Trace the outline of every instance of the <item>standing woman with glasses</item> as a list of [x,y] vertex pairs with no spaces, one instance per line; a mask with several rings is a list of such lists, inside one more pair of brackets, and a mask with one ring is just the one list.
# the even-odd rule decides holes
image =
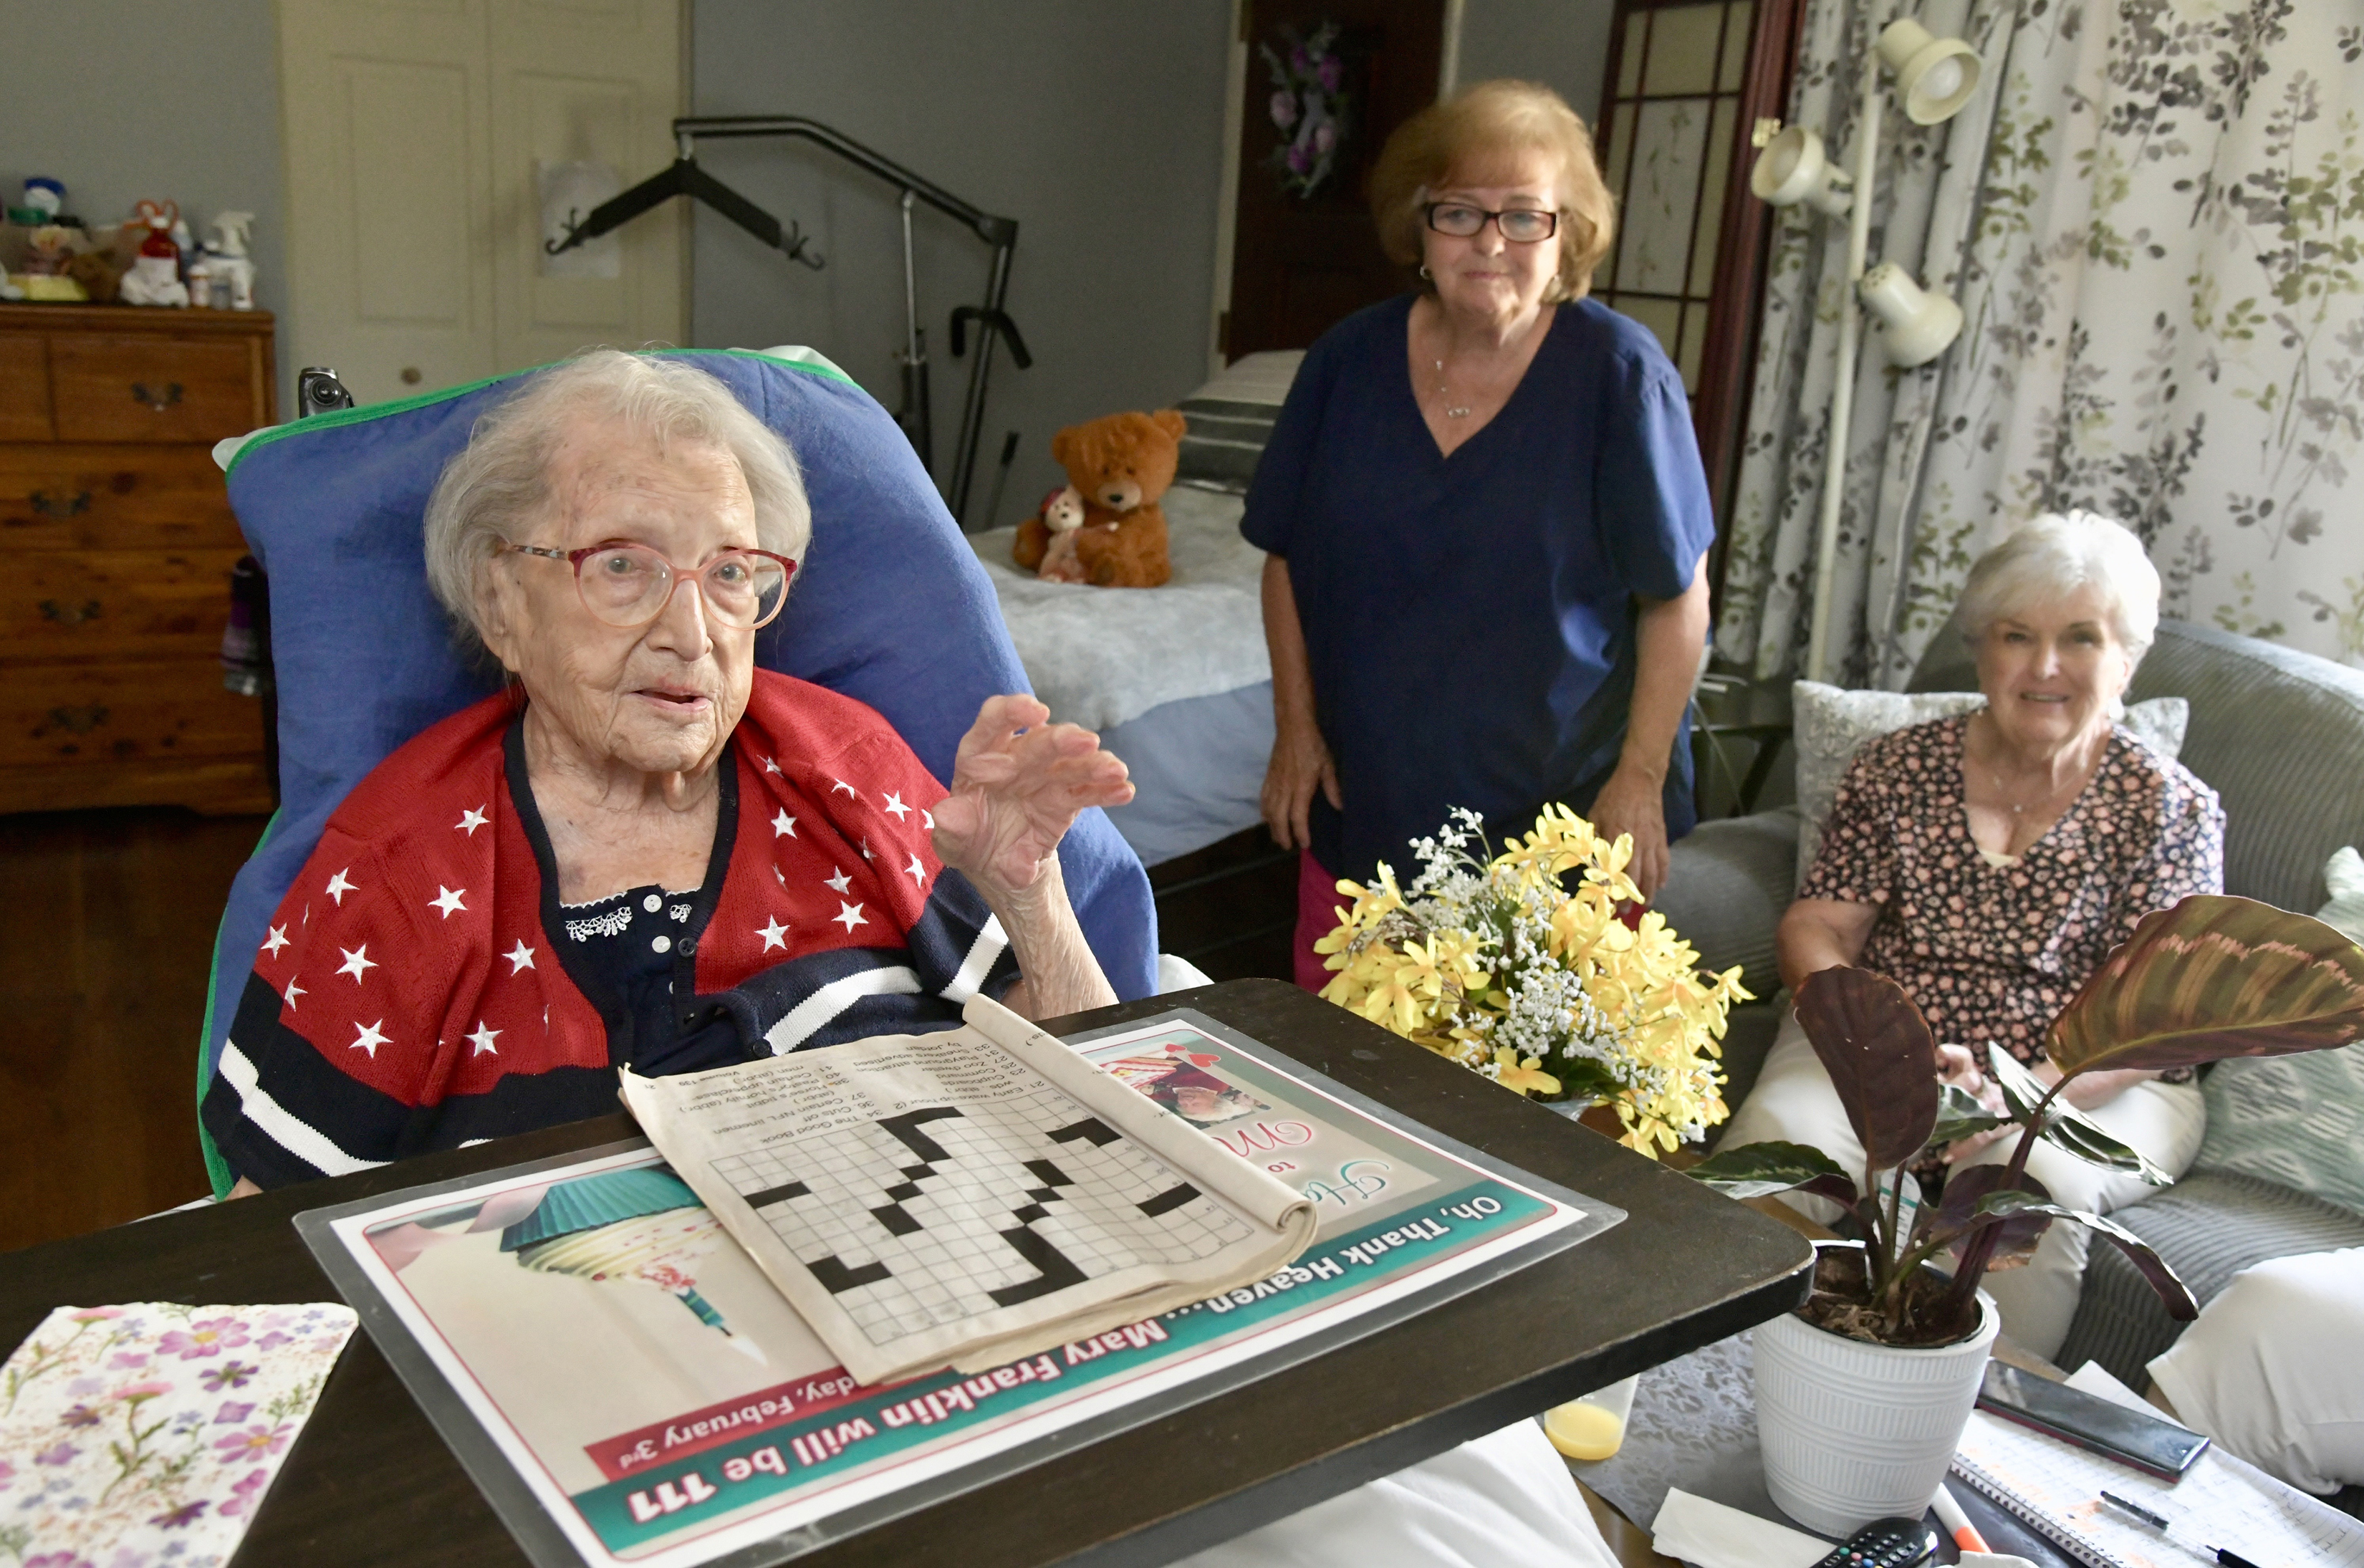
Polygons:
[[781,615],[810,533],[810,509],[793,453],[717,379],[682,361],[600,350],[541,374],[483,418],[439,480],[424,521],[427,573],[461,638],[507,671],[511,688],[428,728],[385,759],[337,808],[258,951],[202,1115],[246,1193],[615,1110],[617,1068],[673,1074],[875,1034],[951,1028],[979,991],[1031,1017],[1059,1015],[1116,1001],[1076,921],[1054,850],[1083,807],[1131,799],[1123,765],[1028,695],[989,698],[959,749],[948,791],[874,709],[753,664],[755,631]]
[[1418,274],[1415,292],[1349,317],[1308,351],[1252,484],[1242,532],[1267,554],[1262,600],[1274,673],[1276,739],[1261,806],[1277,842],[1301,850],[1297,981],[1316,989],[1329,978],[1311,943],[1333,927],[1339,877],[1367,881],[1378,861],[1405,865],[1410,840],[1433,834],[1455,806],[1477,809],[1495,840],[1528,829],[1540,805],[1562,801],[1634,843],[1630,873],[1646,897],[1666,881],[1669,842],[1694,823],[1684,717],[1710,624],[1704,562],[1714,526],[1680,377],[1649,330],[1585,297],[1613,236],[1613,207],[1580,119],[1548,88],[1503,80],[1478,84],[1407,121],[1387,142],[1370,183],[1381,245]]

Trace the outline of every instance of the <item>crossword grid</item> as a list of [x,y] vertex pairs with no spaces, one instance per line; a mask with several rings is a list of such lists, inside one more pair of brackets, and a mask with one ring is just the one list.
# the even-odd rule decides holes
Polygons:
[[1246,1224],[1061,1092],[1046,1084],[1033,1092],[961,1111],[938,1106],[807,1137],[792,1151],[722,1156],[713,1165],[876,1345],[1133,1266],[1199,1260],[1252,1234]]

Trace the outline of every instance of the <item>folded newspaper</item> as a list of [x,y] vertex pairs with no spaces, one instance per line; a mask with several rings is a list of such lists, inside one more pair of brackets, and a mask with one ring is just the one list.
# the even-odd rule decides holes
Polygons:
[[871,1385],[941,1369],[986,1370],[1261,1280],[1298,1257],[1315,1235],[1312,1202],[1000,1005],[980,996],[966,1004],[964,1028],[945,1035],[883,1037],[698,1073],[651,1079],[623,1071],[622,1095],[651,1140],[855,1379]]

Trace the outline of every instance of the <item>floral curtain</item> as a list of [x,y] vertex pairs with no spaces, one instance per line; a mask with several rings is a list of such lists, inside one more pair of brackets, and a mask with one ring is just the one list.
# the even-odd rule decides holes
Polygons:
[[[1988,64],[1981,94],[1950,123],[1924,129],[1888,114],[1871,248],[1962,303],[1963,338],[1930,367],[1892,372],[1868,333],[1849,445],[1831,639],[1837,677],[1851,684],[1901,686],[1948,614],[1973,558],[2034,513],[2082,506],[2120,518],[2142,536],[2166,580],[2166,612],[2364,665],[2364,528],[2345,491],[2364,431],[2364,6],[2324,0],[1941,0],[1918,12],[1933,31],[1965,36]],[[1796,673],[1804,650],[1845,252],[1845,227],[1795,207],[1781,215],[1773,236],[1762,339],[1728,559],[1719,652],[1764,678]],[[1835,156],[1850,158],[1863,49],[1895,12],[1885,0],[1810,0],[1790,120],[1823,129]]]

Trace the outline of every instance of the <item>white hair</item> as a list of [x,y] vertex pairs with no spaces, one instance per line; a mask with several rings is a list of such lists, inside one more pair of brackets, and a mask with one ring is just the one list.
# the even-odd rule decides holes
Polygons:
[[675,440],[719,444],[734,456],[753,499],[758,546],[800,562],[810,539],[811,509],[796,458],[785,440],[747,409],[720,380],[683,360],[601,349],[590,350],[534,376],[476,420],[467,446],[445,466],[428,504],[423,526],[427,578],[465,647],[483,646],[476,619],[478,574],[504,543],[515,543],[552,502],[550,459],[565,432],[580,419],[613,421],[654,436],[661,449]]
[[2087,585],[2098,587],[2108,604],[2111,627],[2133,664],[2138,664],[2155,638],[2159,613],[2160,576],[2137,537],[2118,522],[2091,512],[2076,510],[2036,516],[1979,558],[1970,569],[1956,615],[1963,637],[1975,646],[1998,621],[2035,606],[2055,603]]

